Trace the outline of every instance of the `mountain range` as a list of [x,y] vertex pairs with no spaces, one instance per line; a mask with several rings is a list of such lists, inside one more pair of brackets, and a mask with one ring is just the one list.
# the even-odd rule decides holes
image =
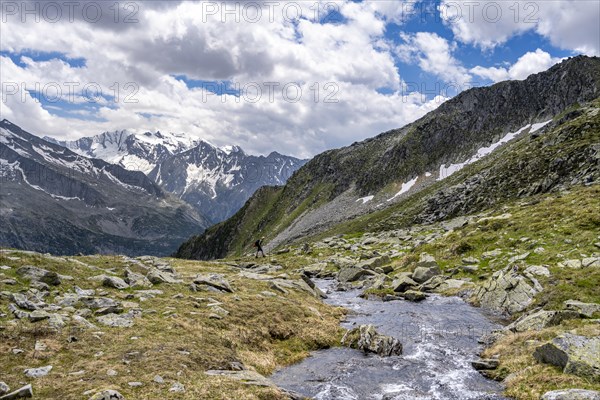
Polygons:
[[0,121],[0,178],[2,182],[0,194],[0,245],[57,254],[94,253],[157,254],[168,254],[187,236],[200,232],[209,225],[208,221],[191,207],[162,189],[141,172],[128,170],[120,166],[98,159],[84,157],[62,146],[49,142],[29,133],[7,120]]
[[192,238],[181,246],[176,255],[184,258],[207,259],[243,254],[249,250],[256,237],[266,236],[271,248],[346,229],[368,231],[393,226],[440,221],[493,206],[505,200],[558,189],[575,184],[589,184],[598,181],[600,153],[598,130],[585,128],[598,123],[598,98],[600,94],[600,58],[580,56],[565,60],[546,71],[529,77],[522,81],[505,81],[489,87],[475,88],[463,92],[415,122],[353,145],[319,154],[296,172],[284,186],[263,187],[254,194],[239,212],[229,219]]
[[248,155],[239,146],[229,146],[220,148],[202,140],[191,139],[184,134],[162,133],[158,131],[139,134],[121,130],[101,134],[72,141],[60,141],[45,136],[45,139],[65,147],[83,156],[101,159],[129,170],[143,172],[162,188],[188,203],[212,223],[222,222],[241,208],[248,199],[259,187],[267,185],[282,185],[299,168],[307,161],[273,152],[267,156]]

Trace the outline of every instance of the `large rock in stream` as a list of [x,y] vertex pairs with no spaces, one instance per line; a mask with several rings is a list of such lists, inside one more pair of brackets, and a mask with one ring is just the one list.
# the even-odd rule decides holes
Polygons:
[[402,354],[402,344],[395,338],[388,336],[379,334],[376,330],[374,326],[369,324],[370,325],[362,325],[347,332],[342,339],[342,344],[352,348],[358,349],[364,351],[365,353],[369,352],[377,354],[380,356],[385,357]]

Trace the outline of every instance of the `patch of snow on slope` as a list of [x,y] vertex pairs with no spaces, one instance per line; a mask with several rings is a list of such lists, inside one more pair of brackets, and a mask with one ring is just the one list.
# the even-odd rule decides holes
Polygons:
[[[449,166],[443,165],[445,164],[440,165],[439,175],[437,180],[439,181],[444,179],[459,171],[466,166],[473,163],[490,154],[502,145],[508,142],[516,137],[524,131],[532,127],[531,125],[527,125],[514,132],[508,132],[503,138],[489,146],[480,148],[475,155],[463,163],[451,164]],[[549,121],[543,124],[547,124]]]
[[356,202],[362,201],[362,204],[365,204],[373,199],[375,197],[372,195],[364,197],[363,197],[356,200]]
[[391,201],[397,197],[408,192],[416,183],[418,178],[418,176],[413,179],[409,181],[402,184],[401,190],[397,193],[391,198],[386,201]]
[[549,120],[545,122],[533,124],[531,127],[530,133],[536,132],[538,130],[542,128],[551,122],[552,122],[552,119]]

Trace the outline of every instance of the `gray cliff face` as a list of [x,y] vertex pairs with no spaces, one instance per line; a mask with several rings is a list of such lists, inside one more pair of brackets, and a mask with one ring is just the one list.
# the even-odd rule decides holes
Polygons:
[[203,230],[208,225],[207,221],[187,205],[164,191],[141,172],[128,170],[101,160],[84,157],[56,144],[48,142],[25,131],[6,119],[0,122],[0,177],[2,184],[0,195],[0,245],[59,254],[92,253],[169,254],[183,238]]

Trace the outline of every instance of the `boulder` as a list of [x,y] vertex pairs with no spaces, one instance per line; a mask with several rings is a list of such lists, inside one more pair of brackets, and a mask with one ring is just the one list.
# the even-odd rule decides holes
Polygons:
[[592,390],[576,389],[564,389],[562,390],[556,390],[548,392],[541,396],[541,400],[600,400],[600,392]]
[[567,268],[578,269],[582,268],[582,264],[581,260],[575,259],[571,259],[573,260],[568,260],[561,262],[557,263],[560,268]]
[[456,279],[445,279],[436,289],[436,291],[442,291],[461,288],[461,287],[467,283],[467,281]]
[[134,325],[133,316],[126,314],[121,315],[112,313],[110,314],[103,315],[97,318],[98,322],[105,326],[114,327],[123,327],[127,328]]
[[356,267],[364,269],[375,270],[375,268],[383,267],[391,262],[389,256],[385,255],[383,256],[371,258],[360,262],[356,265]]
[[311,277],[319,276],[327,266],[327,262],[320,262],[313,264],[309,265],[302,268],[302,272],[308,276]]
[[529,279],[519,274],[510,266],[498,271],[497,271],[480,287],[476,293],[476,297],[482,307],[505,313],[513,314],[523,310],[530,305],[534,297],[539,292],[534,287]]
[[53,286],[57,286],[61,284],[61,280],[59,276],[56,272],[49,271],[44,269],[32,266],[23,266],[17,269],[16,274],[23,278],[28,279],[32,281],[39,281],[47,284]]
[[550,276],[550,272],[547,267],[544,266],[532,265],[525,269],[525,273],[529,273],[533,275],[549,277]]
[[102,391],[97,393],[92,396],[89,400],[125,400],[125,397],[115,390],[104,390]]
[[392,282],[392,287],[395,292],[404,292],[410,289],[416,288],[419,284],[412,279],[410,274],[399,274],[396,279]]
[[583,317],[592,318],[595,313],[600,313],[600,304],[594,303],[586,303],[574,300],[566,300],[564,304],[565,309],[577,312]]
[[374,272],[357,267],[344,267],[339,271],[337,279],[340,283],[344,283],[356,281],[368,276],[371,276],[375,274]]
[[403,298],[409,301],[418,302],[426,299],[427,296],[422,292],[414,290],[408,290],[401,294]]
[[129,288],[129,285],[122,279],[118,277],[112,276],[107,276],[103,279],[102,284],[103,286],[120,290]]
[[149,281],[154,284],[169,283],[169,284],[176,283],[180,283],[170,272],[162,271],[157,268],[152,268],[146,276]]
[[425,292],[429,292],[434,290],[438,288],[439,286],[443,284],[446,279],[447,278],[442,275],[436,275],[425,282],[420,286],[420,290]]
[[396,339],[389,336],[379,334],[373,325],[360,325],[360,326],[349,331],[345,334],[341,343],[349,347],[361,350],[366,353],[369,352],[377,354],[383,357],[402,354],[402,344]]
[[52,369],[54,367],[50,366],[47,366],[43,367],[26,369],[24,372],[28,377],[37,378],[46,376]]
[[7,394],[0,396],[0,400],[13,400],[25,398],[31,398],[33,397],[33,393],[31,384],[27,384],[29,385],[24,386],[19,389]]
[[153,286],[151,281],[145,276],[141,274],[136,273],[126,268],[125,275],[125,280],[129,285],[131,287],[135,289],[144,288],[149,288]]
[[36,302],[29,300],[27,296],[21,293],[10,293],[10,299],[18,306],[23,309],[31,311],[39,309],[45,305],[43,302],[37,301]]
[[590,338],[567,333],[558,336],[549,342],[537,347],[533,355],[535,359],[539,362],[551,364],[562,368],[564,373],[569,373],[593,381],[600,379],[600,337],[594,337]]
[[548,327],[559,325],[563,320],[574,319],[579,317],[578,313],[573,311],[552,311],[540,310],[526,314],[506,327],[506,329],[513,332],[538,331]]
[[223,275],[217,274],[198,274],[193,281],[194,283],[199,284],[207,285],[221,291],[232,293],[233,289],[229,283],[224,277]]
[[111,298],[105,297],[82,297],[78,300],[82,303],[88,308],[94,310],[112,307],[121,307],[121,303]]
[[433,277],[437,275],[441,275],[441,271],[434,257],[426,253],[422,253],[414,271],[412,277],[412,279],[418,283],[423,283]]

